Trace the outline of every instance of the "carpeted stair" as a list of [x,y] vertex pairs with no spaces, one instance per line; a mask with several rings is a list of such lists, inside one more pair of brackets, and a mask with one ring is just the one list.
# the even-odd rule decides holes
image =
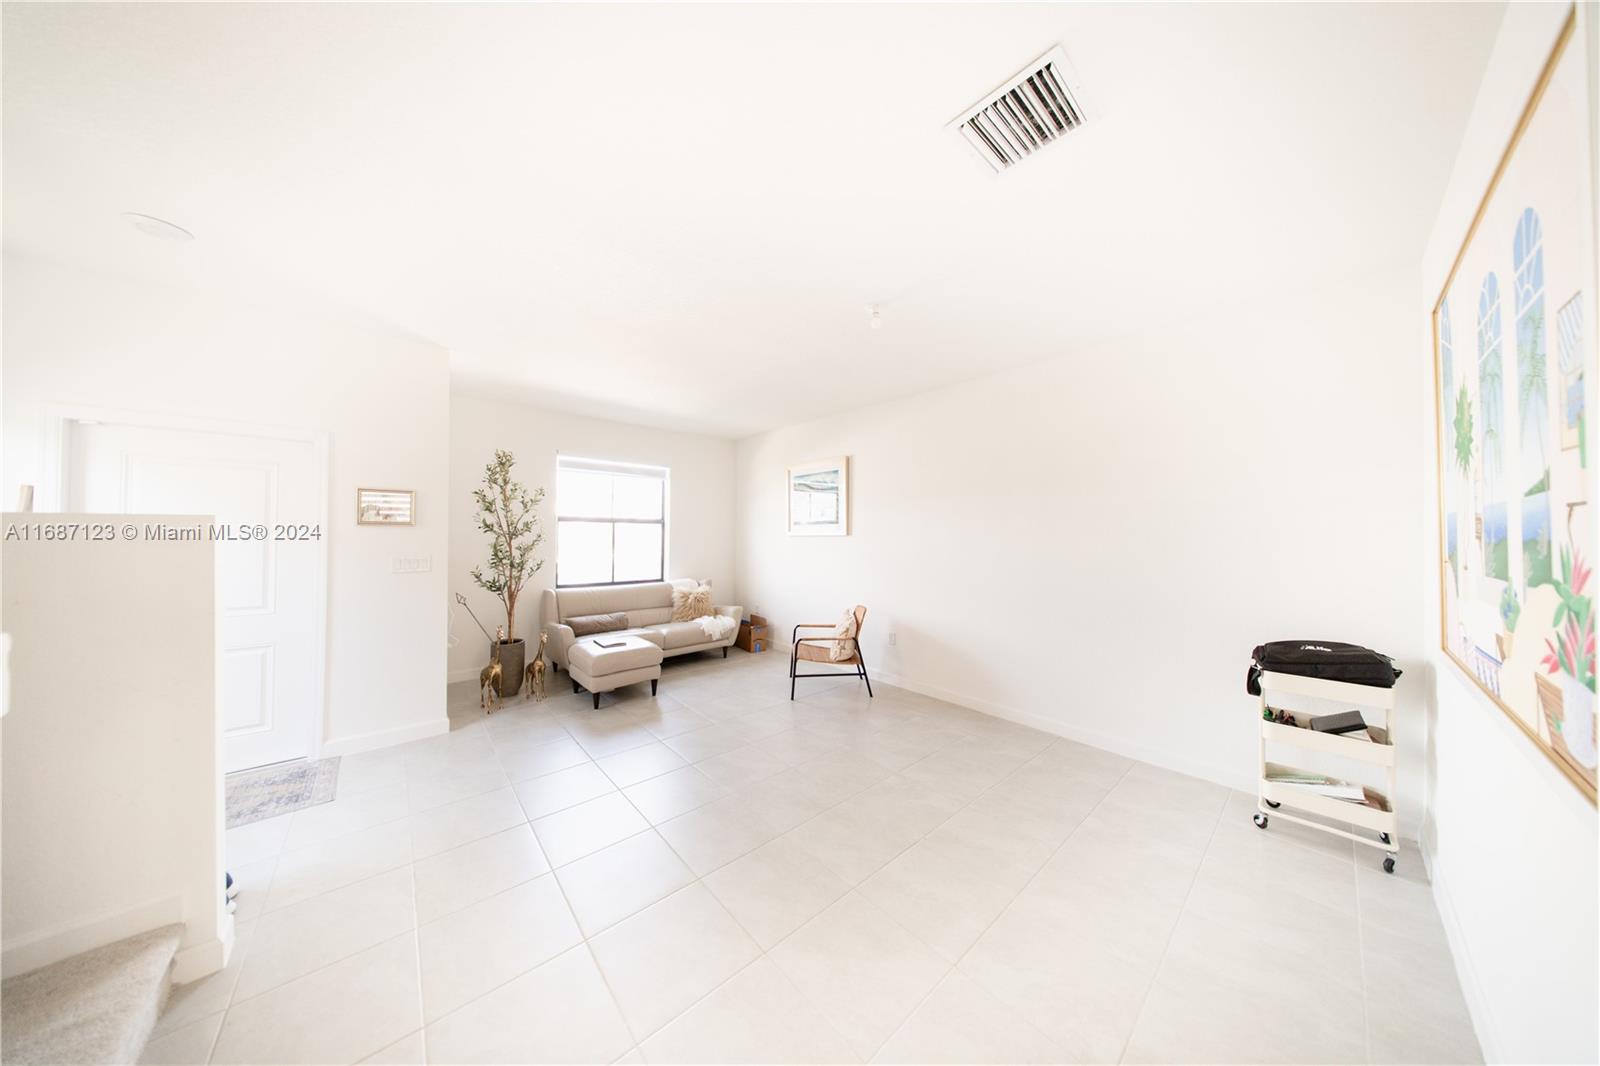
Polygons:
[[165,1004],[170,985],[170,970],[185,927],[177,923],[101,947],[0,982],[0,1057],[6,1064],[136,1064]]

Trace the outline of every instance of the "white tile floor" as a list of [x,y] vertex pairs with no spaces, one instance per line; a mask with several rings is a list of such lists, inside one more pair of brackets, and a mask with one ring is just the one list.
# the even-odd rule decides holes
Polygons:
[[230,863],[240,883],[237,948],[227,971],[176,991],[144,1061],[180,1063],[797,1062],[1467,1062],[1480,1056],[1414,848],[1393,877],[1380,872],[1379,854],[1280,822],[1257,831],[1250,797],[883,685],[870,702],[857,682],[811,682],[791,705],[781,655],[668,662],[657,700],[638,685],[592,709],[558,674],[546,703],[511,702],[485,719],[470,685],[452,686],[449,735],[343,760],[337,801],[229,833]]

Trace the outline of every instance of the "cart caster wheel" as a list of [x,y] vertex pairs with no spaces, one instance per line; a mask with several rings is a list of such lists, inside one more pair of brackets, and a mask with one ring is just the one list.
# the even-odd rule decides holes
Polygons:
[[1395,856],[1386,856],[1383,862],[1383,867],[1386,873],[1393,874],[1395,867]]
[[1268,824],[1268,816],[1262,813],[1256,813],[1253,817],[1254,824],[1259,828],[1265,829]]
[[1262,801],[1269,807],[1273,809],[1277,809],[1282,805],[1278,802],[1269,800]]
[[1386,832],[1381,832],[1379,835],[1381,842],[1387,844],[1392,842],[1390,835]]

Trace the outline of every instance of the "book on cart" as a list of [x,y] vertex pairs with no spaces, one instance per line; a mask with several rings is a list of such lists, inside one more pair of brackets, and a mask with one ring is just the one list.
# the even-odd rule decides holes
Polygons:
[[1333,732],[1317,729],[1315,724],[1320,717],[1302,713],[1297,716],[1280,708],[1268,706],[1263,709],[1263,720],[1271,725],[1316,733],[1322,736],[1335,737],[1344,740],[1388,746],[1392,744],[1388,729],[1384,727],[1367,723],[1361,728],[1345,732]]
[[1269,762],[1266,766],[1265,776],[1268,781],[1336,799],[1363,803],[1367,797],[1363,786],[1314,772]]

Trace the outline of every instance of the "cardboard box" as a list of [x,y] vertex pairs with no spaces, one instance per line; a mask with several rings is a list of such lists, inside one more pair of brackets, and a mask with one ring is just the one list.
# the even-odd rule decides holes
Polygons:
[[748,620],[741,621],[736,646],[747,652],[755,653],[763,651],[769,643],[767,633],[768,629],[766,620],[763,616],[752,614]]

